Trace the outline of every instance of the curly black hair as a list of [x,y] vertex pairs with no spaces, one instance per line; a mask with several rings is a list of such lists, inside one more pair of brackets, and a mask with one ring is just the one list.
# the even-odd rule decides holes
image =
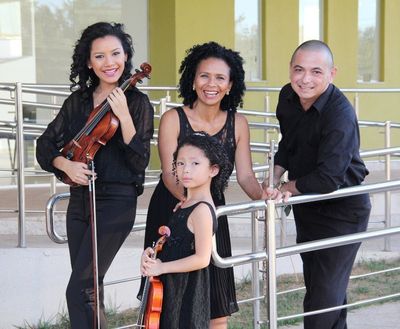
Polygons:
[[212,41],[201,45],[196,45],[186,51],[186,56],[181,63],[179,71],[181,75],[179,83],[179,96],[183,98],[183,104],[192,108],[197,98],[196,91],[193,91],[193,84],[197,68],[201,61],[210,58],[216,58],[221,59],[230,67],[230,81],[233,82],[229,95],[225,95],[221,102],[221,109],[235,111],[238,106],[243,107],[243,98],[246,87],[244,82],[245,74],[243,67],[243,59],[238,52],[226,48],[215,42]]
[[72,58],[71,70],[69,79],[72,83],[70,87],[71,92],[77,85],[84,94],[90,88],[95,89],[99,83],[99,79],[93,71],[88,68],[88,62],[90,58],[90,53],[92,44],[95,39],[102,38],[108,36],[115,36],[120,40],[124,51],[127,55],[127,59],[124,70],[119,82],[120,84],[129,77],[132,69],[132,64],[131,60],[134,53],[131,36],[124,32],[124,25],[119,23],[97,22],[87,27],[82,33],[81,37],[76,42]]
[[174,153],[173,158],[173,165],[175,176],[176,174],[176,162],[179,151],[182,147],[188,145],[196,147],[203,151],[205,155],[209,160],[211,166],[216,164],[219,168],[218,174],[212,178],[211,185],[211,194],[220,197],[227,186],[229,178],[233,168],[233,164],[229,160],[227,153],[223,146],[216,138],[211,136],[204,132],[196,132],[185,138],[178,144],[177,149]]

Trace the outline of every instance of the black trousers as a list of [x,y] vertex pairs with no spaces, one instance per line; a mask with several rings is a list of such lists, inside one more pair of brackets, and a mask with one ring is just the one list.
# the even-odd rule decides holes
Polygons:
[[[306,289],[306,293],[303,304],[305,312],[347,304],[346,292],[351,272],[360,244],[356,243],[343,246],[309,252],[301,254],[303,265],[303,272]],[[298,205],[294,207],[294,211],[297,233],[297,243],[366,231],[370,212],[369,195],[362,195],[326,203],[317,203],[306,205]],[[304,317],[304,329],[347,329],[346,319],[347,315],[346,309]]]
[[[72,329],[93,329],[93,310],[94,303],[93,284],[92,245],[90,220],[89,192],[87,187],[70,188],[71,194],[67,212],[67,233],[72,271],[66,292],[68,310]],[[98,266],[100,309],[100,321],[102,329],[107,328],[104,310],[104,302],[103,279],[116,254],[133,227],[136,213],[137,196],[136,187],[130,184],[104,183],[96,183],[96,202],[98,262]]]

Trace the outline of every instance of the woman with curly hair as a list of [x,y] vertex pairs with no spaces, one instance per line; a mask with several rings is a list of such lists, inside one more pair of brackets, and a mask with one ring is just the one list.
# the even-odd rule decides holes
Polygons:
[[159,276],[163,284],[163,304],[159,328],[208,329],[210,322],[210,297],[209,266],[212,246],[212,237],[217,228],[217,221],[211,191],[218,194],[224,190],[232,170],[232,165],[228,158],[224,149],[217,139],[202,133],[194,133],[182,141],[174,154],[174,166],[177,179],[185,187],[185,203],[172,215],[168,225],[171,231],[171,235],[167,240],[158,259],[151,259],[154,252],[149,246],[143,253],[141,261],[141,273],[146,276]]
[[[198,131],[203,131],[216,138],[223,146],[228,156],[230,162],[236,166],[238,183],[251,199],[267,198],[253,172],[249,142],[249,128],[246,118],[236,112],[237,106],[241,105],[245,89],[244,78],[243,61],[239,53],[224,47],[215,42],[209,42],[201,45],[196,45],[187,51],[187,55],[182,62],[179,70],[181,74],[179,90],[185,106],[175,108],[168,111],[163,115],[160,122],[158,147],[160,156],[162,173],[161,178],[152,196],[148,211],[145,238],[145,248],[151,246],[152,242],[157,240],[157,231],[159,226],[166,225],[177,203],[185,201],[184,190],[182,183],[176,182],[172,167],[173,155],[179,142],[192,133]],[[210,268],[211,300],[211,328],[227,328],[227,317],[238,310],[235,291],[233,269],[226,269],[218,268],[211,264]],[[223,257],[231,256],[231,246],[228,225],[226,215],[218,218],[218,229],[216,233],[217,247],[219,254]],[[212,193],[215,206],[225,205],[224,196]]]
[[[141,194],[145,169],[148,164],[150,153],[150,140],[153,134],[153,109],[147,97],[132,86],[124,92],[118,86],[131,75],[133,50],[131,37],[125,33],[123,24],[100,22],[89,26],[84,30],[75,45],[70,75],[72,93],[64,102],[58,114],[37,141],[37,160],[43,169],[53,173],[60,179],[64,172],[78,187],[70,187],[70,198],[66,217],[68,242],[72,271],[66,293],[71,328],[78,329],[93,328],[93,322],[101,321],[101,327],[106,328],[104,309],[103,279],[117,252],[131,230],[135,220],[137,196]],[[70,160],[62,156],[60,150],[77,135],[87,121],[91,111],[107,99],[114,115],[119,119],[119,126],[112,138],[95,154],[94,161],[96,173],[93,175],[87,164]],[[88,184],[91,176],[96,179],[96,203],[98,274],[100,305],[100,320],[95,318],[93,309],[95,300],[93,282],[89,195]]]

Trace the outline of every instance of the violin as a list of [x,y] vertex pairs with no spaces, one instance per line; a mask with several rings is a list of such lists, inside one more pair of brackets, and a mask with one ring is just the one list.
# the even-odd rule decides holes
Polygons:
[[[93,109],[85,125],[69,143],[65,145],[61,152],[65,158],[72,161],[76,161],[84,163],[88,163],[93,160],[96,153],[100,147],[105,145],[114,135],[119,125],[119,120],[113,113],[107,99],[105,101]],[[122,83],[120,87],[124,92],[131,86],[135,86],[137,82],[142,83],[142,78],[148,78],[152,68],[150,64],[146,63],[142,63],[140,67],[141,70],[136,69],[134,74]],[[63,172],[61,179],[65,184],[72,186],[77,186],[80,185],[74,182]]]
[[[160,317],[162,309],[163,297],[163,285],[158,277],[152,276],[154,277],[146,277],[143,291],[141,304],[139,310],[138,320],[135,326],[147,329],[159,329],[159,325]],[[153,246],[154,254],[153,252],[152,259],[156,259],[157,253],[162,250],[163,245],[167,239],[170,235],[170,229],[166,226],[161,226],[158,231],[161,236]]]

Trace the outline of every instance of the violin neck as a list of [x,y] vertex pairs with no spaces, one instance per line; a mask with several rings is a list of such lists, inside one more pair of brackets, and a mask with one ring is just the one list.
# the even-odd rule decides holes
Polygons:
[[[87,122],[85,126],[82,129],[74,138],[74,140],[78,140],[83,134],[90,134],[93,129],[94,129],[104,116],[107,112],[111,110],[111,106],[106,99],[102,104],[100,109],[98,111],[89,122]],[[124,92],[128,89],[131,83],[132,79],[133,78],[129,78],[123,82],[120,87],[123,91]]]
[[141,303],[140,305],[138,317],[137,324],[140,325],[144,324],[144,319],[147,303],[150,285],[150,282],[149,277],[146,277],[142,295]]
[[[137,324],[140,325],[144,323],[144,320],[148,298],[150,287],[150,277],[148,276],[145,278],[145,282],[142,295],[141,303],[140,305],[138,317]],[[151,258],[156,260],[157,255],[157,251],[158,250],[154,249],[154,244],[153,247],[154,252]]]

